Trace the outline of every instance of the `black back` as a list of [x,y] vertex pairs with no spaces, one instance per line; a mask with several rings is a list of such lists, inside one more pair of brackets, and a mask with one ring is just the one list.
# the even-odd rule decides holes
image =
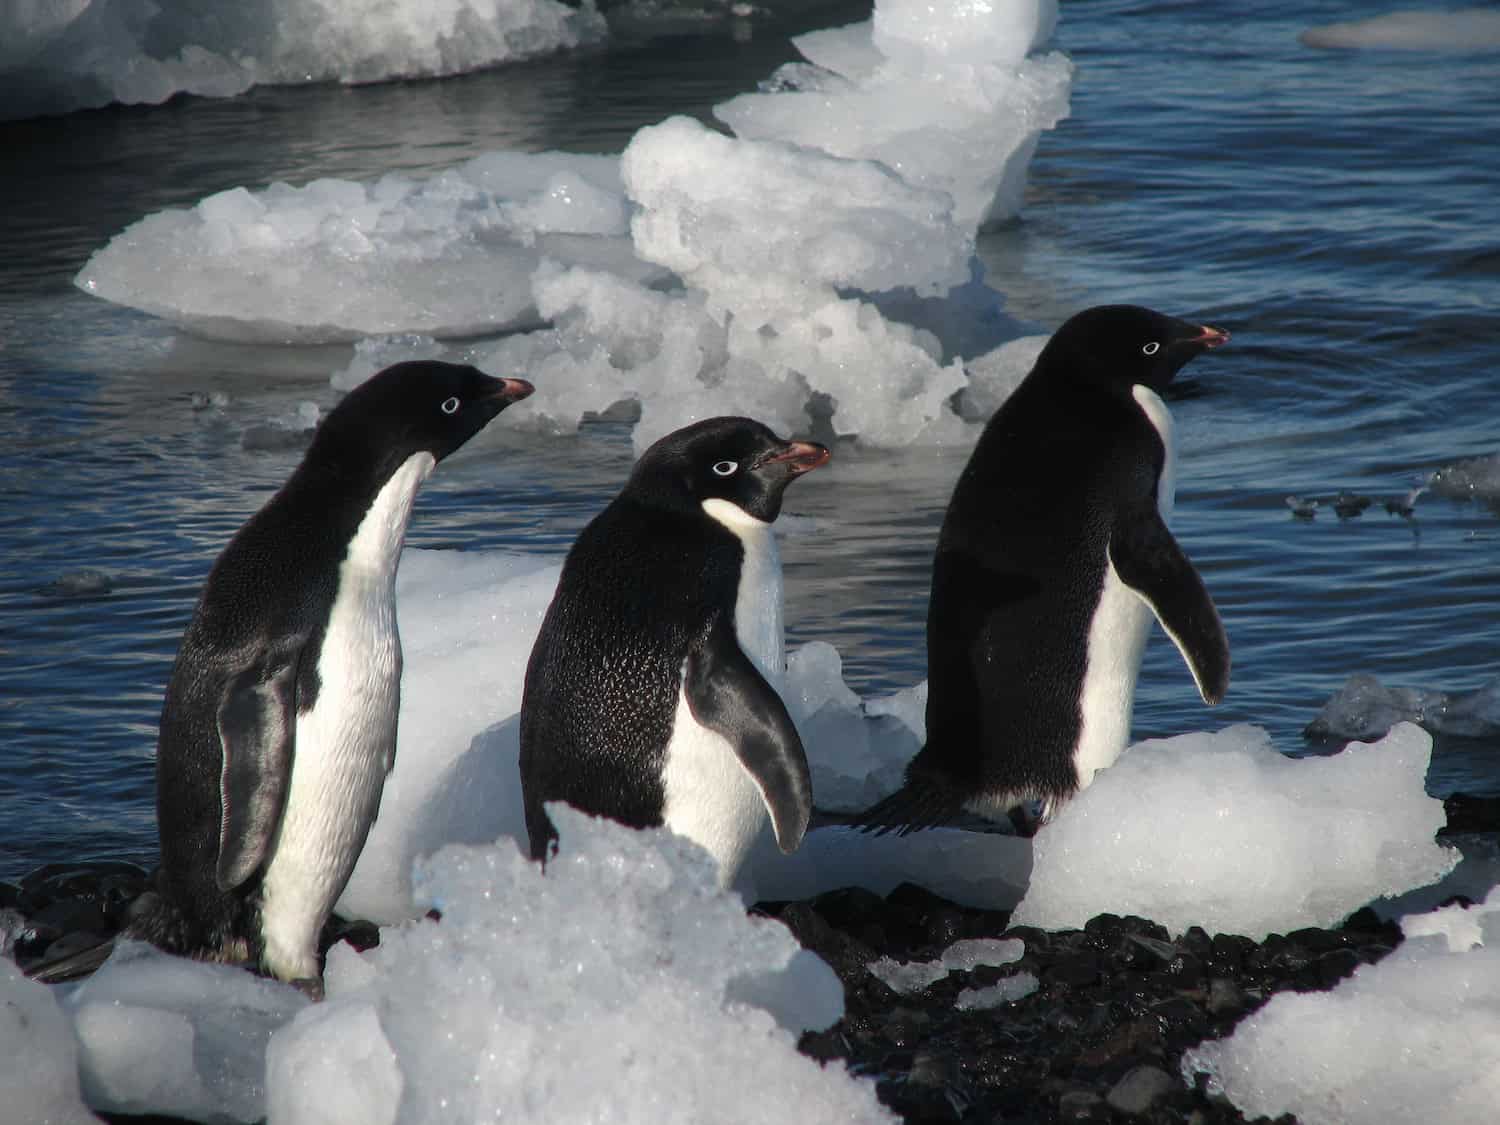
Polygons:
[[157,810],[162,864],[158,887],[163,903],[132,923],[133,934],[180,952],[212,951],[249,934],[247,896],[254,886],[221,889],[214,880],[221,821],[220,783],[222,752],[216,718],[229,684],[250,669],[275,665],[279,655],[297,651],[296,692],[298,714],[315,705],[320,687],[316,671],[324,629],[337,591],[338,572],[350,542],[382,486],[409,457],[424,450],[440,461],[467,441],[506,406],[532,392],[525,381],[492,378],[471,367],[430,361],[398,364],[375,375],[342,399],[321,423],[304,458],[287,482],[232,538],[211,569],[181,644],[164,698],[157,753]]
[[542,860],[555,833],[542,805],[555,799],[638,828],[662,825],[664,797],[662,772],[687,657],[723,622],[732,634],[743,550],[737,537],[702,509],[704,499],[724,498],[762,521],[775,520],[788,481],[827,457],[822,447],[783,441],[762,424],[743,418],[713,418],[669,434],[642,454],[621,494],[584,528],[570,551],[528,663],[521,715],[520,769],[532,854]]
[[959,799],[1006,790],[1031,797],[1070,794],[1078,784],[1071,758],[1082,725],[1078,694],[1087,664],[1087,636],[1107,571],[1106,547],[1118,519],[1154,510],[1165,451],[1159,436],[1131,393],[1137,383],[1162,392],[1185,362],[1225,338],[1186,322],[1134,306],[1103,306],[1080,313],[1058,329],[1023,382],[990,420],[954,490],[936,548],[928,622],[929,684],[926,746],[908,771],[911,781],[943,790],[935,818],[951,816]]

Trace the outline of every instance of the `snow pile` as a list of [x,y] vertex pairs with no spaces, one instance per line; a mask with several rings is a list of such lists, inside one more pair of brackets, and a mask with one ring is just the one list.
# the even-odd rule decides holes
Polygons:
[[370,184],[333,180],[221,192],[190,209],[159,212],[136,223],[95,255],[75,279],[87,292],[161,316],[195,333],[241,340],[309,342],[407,334],[446,337],[492,334],[548,321],[550,327],[471,349],[464,358],[489,369],[524,372],[538,390],[503,423],[564,432],[624,401],[641,403],[637,448],[691,420],[717,413],[749,414],[784,432],[805,432],[809,418],[875,446],[966,442],[964,421],[998,396],[991,376],[976,393],[958,355],[976,355],[1019,333],[979,274],[972,246],[980,222],[1014,214],[1037,137],[1067,113],[1070,66],[1061,56],[1027,57],[1050,32],[1056,4],[956,5],[937,16],[908,0],[881,0],[872,22],[800,39],[813,61],[797,72],[805,82],[838,86],[838,98],[785,86],[721,107],[741,136],[730,138],[683,117],[640,130],[619,158],[492,153],[423,181],[392,174]]
[[350,1120],[419,1123],[500,1118],[514,1123],[601,1120],[781,1122],[789,1119],[891,1121],[877,1102],[873,1086],[796,1053],[796,1037],[803,1029],[828,1026],[842,1015],[842,986],[824,962],[804,952],[781,923],[747,916],[740,898],[718,891],[712,861],[702,849],[662,831],[636,832],[556,806],[550,810],[565,844],[544,873],[513,845],[448,848],[420,867],[421,894],[443,916],[384,931],[380,946],[363,954],[336,947],[325,973],[329,998],[278,1033],[268,1054],[269,1120],[279,1125]]
[[899,962],[885,956],[868,964],[869,972],[898,993],[921,992],[954,971],[970,971],[979,965],[1000,966],[1019,960],[1024,953],[1024,944],[1018,939],[968,939],[958,941],[949,946],[937,960],[926,962]]
[[1500,49],[1500,12],[1482,7],[1446,10],[1411,10],[1395,11],[1367,19],[1312,27],[1302,32],[1299,39],[1304,45],[1317,48],[1458,51],[1488,51]]
[[370,183],[323,178],[300,188],[277,182],[261,192],[235,188],[208,197],[189,210],[163,210],[138,221],[92,256],[75,280],[86,292],[172,320],[192,332],[228,339],[276,342],[340,340],[399,333],[473,335],[534,323],[537,316],[528,279],[542,261],[610,267],[632,282],[656,275],[634,259],[628,240],[628,214],[615,158],[589,155],[490,153],[424,180],[392,173]]
[[1190,1081],[1196,1072],[1208,1073],[1211,1089],[1224,1093],[1247,1117],[1293,1115],[1308,1125],[1378,1125],[1393,1121],[1441,1121],[1448,1125],[1489,1125],[1500,1102],[1500,889],[1495,889],[1482,904],[1468,909],[1452,907],[1402,920],[1407,939],[1395,952],[1376,964],[1363,966],[1329,993],[1282,993],[1241,1023],[1229,1039],[1203,1044],[1183,1057],[1183,1074]]
[[1322,740],[1348,739],[1369,740],[1381,737],[1399,721],[1414,722],[1432,733],[1463,737],[1492,737],[1500,732],[1500,679],[1474,692],[1450,694],[1435,690],[1384,686],[1376,677],[1363,673],[1352,676],[1324,705],[1303,731],[1305,737]]
[[1191,925],[1255,938],[1308,926],[1331,926],[1370,901],[1436,881],[1457,865],[1458,853],[1433,841],[1445,821],[1442,803],[1423,792],[1432,739],[1416,726],[1401,724],[1378,744],[1354,743],[1333,757],[1292,759],[1279,755],[1262,729],[1244,726],[1136,744],[1036,835],[1031,887],[1013,915],[1013,924],[1055,928],[1078,927],[1099,912],[1144,916],[1179,934]]
[[0,1082],[7,1119],[22,1122],[45,1122],[49,1125],[93,1125],[98,1120],[87,1111],[81,1095],[77,1068],[78,1048],[66,1017],[48,987],[27,979],[13,962],[0,955],[0,1061]]
[[592,0],[573,6],[553,0],[250,0],[231,5],[206,5],[196,0],[13,0],[0,8],[0,120],[120,103],[160,103],[179,93],[218,97],[234,96],[257,84],[293,84],[314,81],[366,82],[403,77],[448,75],[604,40],[607,30]]
[[79,1045],[80,1072],[84,1098],[96,1110],[138,1115],[162,1113],[191,1120],[253,1121],[263,1115],[265,1052],[271,1033],[312,1001],[292,987],[256,977],[236,967],[202,963],[169,956],[144,943],[122,942],[98,973],[66,992],[64,1003]]

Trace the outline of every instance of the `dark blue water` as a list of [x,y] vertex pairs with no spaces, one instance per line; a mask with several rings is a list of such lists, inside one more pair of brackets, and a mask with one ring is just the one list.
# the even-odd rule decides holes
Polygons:
[[[1231,329],[1234,342],[1188,369],[1191,395],[1174,405],[1182,451],[1176,533],[1203,572],[1231,635],[1235,674],[1225,704],[1205,710],[1175,650],[1158,632],[1148,649],[1136,714],[1137,738],[1253,721],[1269,728],[1284,751],[1302,750],[1301,729],[1351,673],[1455,693],[1481,689],[1500,673],[1500,527],[1495,504],[1424,493],[1410,519],[1383,509],[1436,470],[1500,448],[1500,251],[1497,57],[1492,55],[1312,51],[1296,42],[1303,27],[1370,14],[1354,3],[1231,5],[1068,3],[1054,43],[1077,63],[1072,117],[1041,141],[1022,218],[984,236],[980,252],[1009,312],[1047,330],[1089,303],[1132,300]],[[245,433],[305,401],[332,402],[326,376],[347,362],[347,349],[232,346],[181,337],[159,321],[88,298],[70,282],[89,255],[135,218],[233,186],[438,169],[491,149],[620,151],[636,129],[678,111],[702,116],[794,56],[789,33],[861,19],[867,9],[834,5],[762,22],[747,41],[719,29],[437,81],[356,88],[258,89],[236,99],[88,112],[0,128],[0,878],[48,861],[92,856],[153,859],[152,756],[160,693],[199,584],[225,539],[292,469],[298,450],[246,448]],[[789,640],[837,644],[851,685],[866,695],[907,687],[925,676],[923,621],[930,549],[963,452],[844,450],[791,504],[823,530],[786,543]],[[627,427],[599,423],[570,438],[524,437],[445,465],[420,495],[409,541],[416,545],[558,553],[621,482],[632,458]],[[1500,738],[1441,740],[1428,789],[1500,794]],[[1344,490],[1376,498],[1359,518],[1338,519],[1329,501]],[[1315,519],[1293,518],[1286,496],[1321,498]]]

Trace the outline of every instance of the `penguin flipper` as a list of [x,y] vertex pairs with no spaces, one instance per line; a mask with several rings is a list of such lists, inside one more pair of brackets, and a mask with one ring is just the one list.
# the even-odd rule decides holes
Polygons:
[[733,632],[721,623],[688,655],[684,676],[684,694],[694,716],[700,723],[724,737],[759,790],[771,818],[779,848],[790,855],[800,844],[810,819],[812,807],[810,773],[801,740],[783,702],[739,646]]
[[1109,542],[1108,555],[1118,577],[1146,603],[1183,656],[1205,703],[1220,703],[1228,686],[1230,671],[1230,647],[1215,605],[1195,568],[1171,534],[1153,505],[1149,511],[1138,511],[1117,521]]
[[226,891],[239,886],[261,865],[281,819],[291,772],[295,733],[297,659],[250,665],[229,678],[217,711],[217,726],[222,750],[220,843],[216,873],[217,886]]

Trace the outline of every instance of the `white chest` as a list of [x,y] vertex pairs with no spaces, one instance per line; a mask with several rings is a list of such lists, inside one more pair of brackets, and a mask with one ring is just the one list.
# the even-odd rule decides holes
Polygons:
[[[1088,787],[1097,771],[1113,764],[1128,744],[1140,664],[1153,615],[1146,603],[1119,579],[1112,562],[1106,557],[1106,571],[1101,596],[1090,627],[1087,644],[1087,662],[1080,700],[1081,728],[1074,756],[1080,789]],[[1160,437],[1165,455],[1157,491],[1157,508],[1164,522],[1169,522],[1175,497],[1175,439],[1172,415],[1160,397],[1143,385],[1133,387],[1134,397]]]
[[320,688],[314,707],[297,718],[292,776],[275,849],[264,878],[261,923],[267,964],[286,977],[315,976],[316,934],[347,881],[378,810],[381,792],[394,750],[402,654],[396,620],[394,585],[406,524],[417,489],[436,463],[430,454],[411,457],[381,490],[352,540],[340,569],[337,593],[326,628],[317,665]]
[[771,524],[754,518],[732,503],[717,499],[703,501],[703,510],[737,536],[742,546],[743,557],[735,610],[735,629],[742,649],[779,693],[784,683],[785,666],[782,569],[777,542]]

